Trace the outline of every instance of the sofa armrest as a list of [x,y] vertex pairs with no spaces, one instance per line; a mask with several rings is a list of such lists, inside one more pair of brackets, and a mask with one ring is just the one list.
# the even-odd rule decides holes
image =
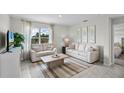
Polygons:
[[36,55],[37,52],[33,50],[30,50],[30,56],[35,55]]
[[30,50],[30,53],[36,53],[36,51],[32,50]]
[[71,49],[70,47],[66,47],[66,50]]
[[90,51],[86,53],[90,54],[89,55],[99,54],[99,51]]
[[57,48],[54,48],[51,50],[55,53],[57,50]]
[[99,55],[100,57],[99,52],[100,51],[92,51],[87,53],[88,61],[90,63],[94,62],[98,60],[99,60]]
[[35,62],[36,56],[36,51],[32,50],[30,50],[30,57],[32,62]]

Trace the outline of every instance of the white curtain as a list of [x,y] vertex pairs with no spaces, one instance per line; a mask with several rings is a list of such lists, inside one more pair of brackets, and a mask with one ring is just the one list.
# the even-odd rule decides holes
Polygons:
[[31,46],[31,36],[30,38],[31,34],[31,22],[26,21],[22,21],[23,26],[22,24],[23,28],[22,26],[23,30],[23,34],[25,39],[24,38],[24,43],[23,46],[24,48],[23,51],[24,49],[23,54],[24,60],[28,60],[30,56],[29,53]]

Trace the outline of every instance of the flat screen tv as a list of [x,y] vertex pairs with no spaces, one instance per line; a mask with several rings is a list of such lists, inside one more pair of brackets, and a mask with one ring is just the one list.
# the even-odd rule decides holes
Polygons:
[[14,45],[14,33],[9,31],[7,31],[7,52],[9,52],[9,49],[13,47]]
[[0,33],[0,53],[4,51],[6,46],[6,33],[2,32],[1,30]]

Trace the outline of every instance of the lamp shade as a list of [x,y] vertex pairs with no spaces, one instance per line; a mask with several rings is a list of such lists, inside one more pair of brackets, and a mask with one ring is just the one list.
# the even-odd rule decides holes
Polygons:
[[63,40],[66,47],[70,46],[69,45],[70,39],[66,37],[63,39]]

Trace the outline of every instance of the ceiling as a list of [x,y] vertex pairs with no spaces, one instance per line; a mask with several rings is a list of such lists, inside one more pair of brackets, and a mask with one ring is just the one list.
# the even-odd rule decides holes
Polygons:
[[[102,15],[103,14],[62,14],[62,17],[60,18],[57,16],[60,14],[11,14],[10,16],[24,19],[30,21],[36,21],[44,23],[52,24],[65,25],[70,26],[75,25],[80,23],[84,20],[90,20],[98,17]],[[123,15],[115,14],[111,14],[106,16],[115,17],[121,16]]]

